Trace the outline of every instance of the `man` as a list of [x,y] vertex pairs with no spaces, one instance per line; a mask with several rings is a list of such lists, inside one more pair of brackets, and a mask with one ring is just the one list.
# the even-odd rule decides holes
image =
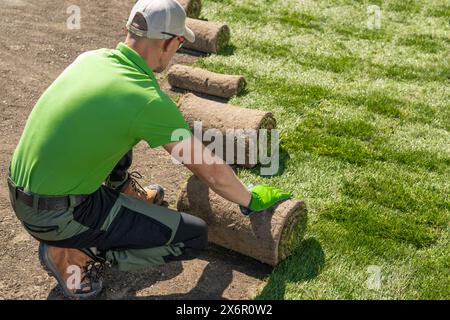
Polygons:
[[[152,149],[161,146],[171,154],[174,148],[196,152],[193,147],[199,144],[192,135],[178,141],[172,141],[172,131],[179,129],[190,130],[177,107],[160,89],[153,72],[162,72],[184,41],[194,41],[194,33],[185,26],[186,13],[176,0],[140,0],[135,4],[127,24],[128,32],[125,43],[120,43],[115,50],[102,49],[81,54],[55,81],[41,96],[30,115],[19,143],[12,157],[8,182],[12,207],[27,231],[40,242],[39,255],[43,267],[56,279],[67,297],[77,299],[93,297],[102,290],[101,272],[105,261],[122,270],[161,264],[175,260],[190,259],[207,246],[207,226],[201,219],[160,206],[164,196],[163,188],[158,185],[140,186],[135,179],[139,174],[127,172],[132,160],[131,148],[141,140],[146,140]],[[229,166],[212,156],[200,164],[185,163],[186,167],[203,180],[218,194],[240,206],[244,215],[263,210],[289,197],[288,193],[265,185],[257,186],[249,192]],[[182,159],[182,154],[173,156]]]

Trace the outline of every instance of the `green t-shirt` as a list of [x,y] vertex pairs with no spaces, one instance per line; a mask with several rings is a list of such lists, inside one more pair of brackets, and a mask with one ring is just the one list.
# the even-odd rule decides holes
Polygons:
[[11,165],[11,177],[16,184],[34,193],[46,195],[88,194],[97,190],[123,155],[141,140],[145,140],[153,148],[183,139],[179,137],[172,140],[173,131],[180,128],[190,130],[177,106],[167,95],[162,92],[152,72],[141,56],[123,43],[119,43],[116,49],[101,49],[81,54],[54,82],[42,95],[30,114],[21,138],[12,158]]

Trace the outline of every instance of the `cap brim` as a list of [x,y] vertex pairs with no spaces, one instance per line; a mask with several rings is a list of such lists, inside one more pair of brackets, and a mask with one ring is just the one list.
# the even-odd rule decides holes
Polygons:
[[186,26],[185,27],[184,36],[186,40],[192,43],[195,41],[195,35],[193,31]]

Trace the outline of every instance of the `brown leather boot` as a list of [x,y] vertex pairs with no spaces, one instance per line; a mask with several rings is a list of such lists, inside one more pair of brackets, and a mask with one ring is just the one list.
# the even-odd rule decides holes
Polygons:
[[84,299],[93,298],[101,292],[102,288],[102,282],[101,278],[105,264],[103,260],[94,256],[90,256],[79,249],[53,247],[41,242],[39,246],[39,257],[41,264],[48,274],[56,278],[65,296],[70,299]]
[[164,199],[164,191],[163,187],[157,184],[151,184],[145,187],[143,187],[138,183],[136,179],[142,178],[142,175],[136,172],[131,172],[129,176],[128,180],[121,189],[121,192],[152,204],[161,205]]

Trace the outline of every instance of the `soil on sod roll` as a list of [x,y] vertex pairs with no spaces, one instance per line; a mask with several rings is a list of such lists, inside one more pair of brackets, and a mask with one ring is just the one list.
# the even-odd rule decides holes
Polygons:
[[270,145],[270,130],[276,128],[276,121],[271,113],[263,111],[243,108],[198,97],[194,94],[188,93],[181,98],[178,104],[179,108],[192,130],[196,121],[201,122],[202,128],[202,133],[211,129],[218,130],[223,136],[222,148],[213,151],[217,154],[220,150],[219,156],[230,164],[235,164],[250,168],[254,167],[258,163],[259,145],[258,137],[260,136],[260,129],[267,129],[268,137],[268,150]]
[[177,210],[191,214],[201,218],[208,224],[209,236],[209,241],[221,246],[251,257],[268,264],[274,266],[293,253],[299,247],[305,233],[307,211],[304,202],[299,200],[287,200],[266,211],[259,212],[246,216],[241,213],[238,205],[226,200],[215,193],[203,182],[195,176],[191,176],[179,194],[177,205]]
[[202,7],[202,1],[200,0],[178,0],[185,10],[187,15],[187,17],[194,18],[198,18],[200,15]]
[[195,34],[195,41],[192,43],[186,41],[184,45],[185,48],[202,52],[209,53],[218,53],[228,45],[230,40],[230,30],[227,25],[222,23],[199,20],[188,18],[187,17],[186,24]]
[[168,80],[171,86],[174,87],[207,94],[224,98],[230,98],[240,93],[245,87],[246,83],[243,76],[235,75],[227,75],[215,73],[204,69],[191,67],[178,64],[171,67],[168,73]]

